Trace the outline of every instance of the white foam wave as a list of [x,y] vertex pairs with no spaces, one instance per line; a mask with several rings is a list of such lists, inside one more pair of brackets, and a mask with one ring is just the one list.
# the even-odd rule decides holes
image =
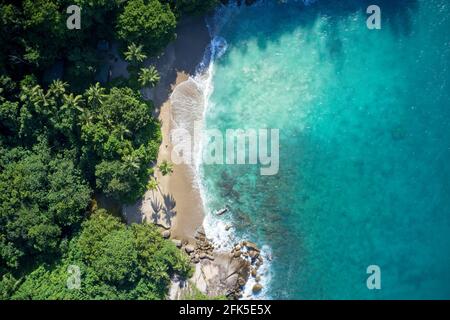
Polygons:
[[[222,6],[217,9],[214,15],[207,19],[207,25],[212,39],[210,45],[206,48],[204,56],[196,70],[196,74],[176,87],[170,98],[172,109],[172,120],[176,128],[182,128],[189,131],[193,138],[194,123],[204,123],[207,110],[211,107],[210,97],[214,89],[212,80],[214,72],[214,61],[218,59],[228,50],[227,40],[219,35],[222,28],[234,18],[241,9],[235,2],[227,6]],[[201,162],[203,141],[199,140],[198,147],[194,148],[195,154],[193,158],[192,173],[194,177],[193,186],[199,189],[205,212],[205,217],[203,225],[207,236],[219,251],[228,251],[237,243],[243,241],[234,232],[231,220],[225,216],[219,217],[208,207],[209,195],[202,182],[200,166]],[[252,294],[252,289],[257,280],[251,276],[243,291],[245,299],[257,299],[262,298],[267,299],[270,280],[270,261],[271,254],[270,247],[264,245],[261,252],[264,259],[263,265],[259,268],[258,272],[261,278],[259,282],[264,287],[263,291],[256,296]]]

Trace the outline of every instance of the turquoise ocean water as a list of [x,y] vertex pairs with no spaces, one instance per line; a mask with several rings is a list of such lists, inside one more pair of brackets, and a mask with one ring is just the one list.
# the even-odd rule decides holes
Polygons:
[[[450,1],[444,0],[377,1],[382,11],[382,30],[368,30],[366,24],[368,1],[318,1],[307,6],[300,2],[279,3],[266,1],[250,8],[230,9],[218,27],[212,29],[228,43],[227,51],[215,61],[212,82],[214,89],[209,100],[205,121],[207,128],[280,128],[280,170],[276,176],[260,176],[258,166],[202,165],[201,170],[204,198],[209,214],[209,231],[223,237],[247,238],[266,248],[273,258],[265,275],[265,297],[287,299],[327,299],[450,298]],[[377,264],[381,269],[381,290],[368,291],[366,267]],[[228,204],[231,213],[218,218],[210,213]],[[229,235],[220,229],[211,230],[225,224],[234,225]]]

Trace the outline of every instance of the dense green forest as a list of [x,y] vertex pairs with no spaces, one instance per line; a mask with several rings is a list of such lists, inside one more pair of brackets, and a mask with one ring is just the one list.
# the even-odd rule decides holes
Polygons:
[[[161,139],[160,124],[152,115],[153,103],[142,98],[139,88],[155,85],[160,78],[156,68],[141,68],[143,60],[159,53],[176,37],[175,28],[184,15],[201,14],[217,5],[216,0],[34,0],[12,1],[0,0],[0,276],[0,299],[164,299],[172,273],[188,276],[191,271],[188,259],[169,241],[163,239],[156,227],[149,225],[127,225],[95,204],[94,195],[102,195],[119,203],[131,203],[143,195],[152,173]],[[101,84],[95,80],[104,58],[98,44],[119,42],[124,59],[129,61],[130,79]],[[81,8],[81,30],[67,30],[67,6],[74,4]],[[81,287],[75,291],[67,287],[69,268],[74,265],[81,271]],[[56,79],[49,77],[48,70],[62,64],[62,75]]]

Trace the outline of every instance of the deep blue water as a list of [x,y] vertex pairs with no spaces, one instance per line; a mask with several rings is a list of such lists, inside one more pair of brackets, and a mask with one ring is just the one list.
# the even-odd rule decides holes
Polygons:
[[[272,252],[271,275],[265,293],[268,297],[287,299],[327,299],[450,298],[450,2],[445,0],[422,0],[418,1],[377,1],[382,11],[382,30],[370,30],[365,26],[367,1],[319,1],[307,7],[297,1],[286,4],[269,2],[235,12],[218,33],[228,41],[228,50],[215,62],[213,80],[214,87],[206,117],[208,128],[280,128],[280,170],[276,176],[261,176],[256,166],[205,165],[201,168],[208,209],[215,210],[228,203],[232,214],[218,218],[234,225],[234,234],[270,247]],[[368,290],[366,269],[370,264],[381,267],[381,290]]]

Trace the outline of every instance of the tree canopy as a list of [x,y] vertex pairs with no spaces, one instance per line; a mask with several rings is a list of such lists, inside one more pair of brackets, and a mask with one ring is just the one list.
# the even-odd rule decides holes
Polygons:
[[[70,242],[68,251],[60,262],[52,265],[41,265],[27,276],[12,298],[19,299],[164,299],[166,295],[171,276],[175,273],[185,277],[190,276],[191,270],[188,258],[177,249],[174,244],[163,239],[158,230],[152,225],[133,225],[129,227],[121,223],[118,219],[113,217],[101,210],[93,214],[83,225],[81,232]],[[80,272],[80,288],[68,288],[67,281],[72,275],[69,271],[71,266],[76,266]]]
[[[153,172],[161,140],[160,123],[154,116],[153,102],[144,100],[139,88],[156,85],[161,77],[155,67],[144,68],[143,61],[161,51],[175,36],[176,25],[183,15],[203,12],[214,6],[215,0],[174,1],[168,0],[23,0],[19,1],[0,1],[0,142],[0,299],[165,299],[170,278],[174,273],[188,277],[190,268],[187,256],[170,242],[162,238],[158,229],[150,225],[126,225],[111,214],[94,207],[96,196],[104,196],[120,205],[133,202],[143,195],[147,188],[158,188],[157,182],[149,179]],[[130,78],[100,84],[95,80],[108,58],[103,44],[117,42],[130,66]],[[67,30],[67,6],[80,5],[82,30]],[[67,286],[74,265],[81,271],[81,288],[73,290]],[[168,162],[160,169],[169,175],[172,167]]]
[[21,268],[34,263],[36,258],[44,260],[57,252],[62,239],[70,234],[83,219],[91,197],[91,190],[79,171],[73,163],[73,156],[69,152],[52,156],[47,143],[43,141],[35,146],[32,150],[26,150],[22,148],[15,148],[10,150],[0,149],[0,274],[7,272],[16,272]]
[[186,14],[197,15],[202,14],[212,9],[217,6],[221,2],[218,0],[166,0],[163,2],[169,3],[173,11],[178,15]]
[[119,15],[117,23],[117,34],[119,39],[131,43],[138,43],[143,45],[147,53],[156,53],[166,46],[170,41],[174,39],[174,33],[176,25],[176,17],[170,8],[169,4],[164,4],[156,0],[129,0],[125,6],[123,12]]

